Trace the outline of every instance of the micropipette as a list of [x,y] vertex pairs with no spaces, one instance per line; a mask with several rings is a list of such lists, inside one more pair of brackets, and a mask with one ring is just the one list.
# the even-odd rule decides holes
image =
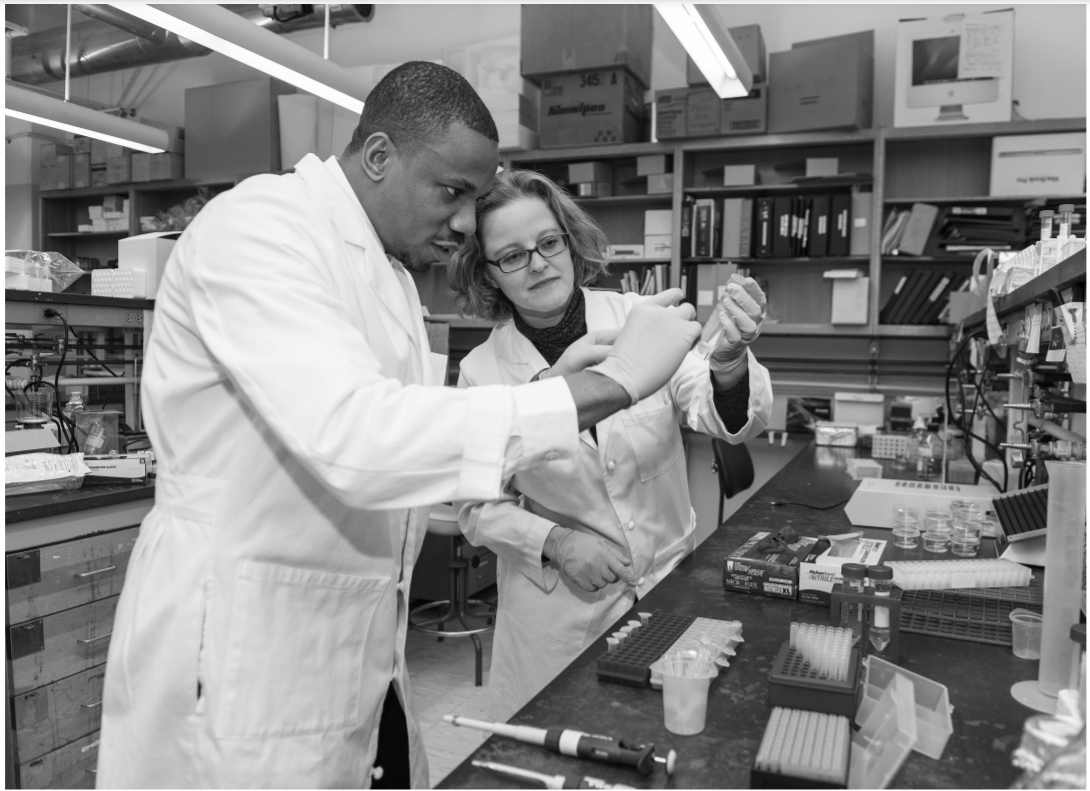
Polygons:
[[528,780],[540,782],[547,788],[554,789],[635,789],[635,787],[622,784],[611,784],[597,778],[586,776],[576,785],[569,784],[565,775],[551,775],[493,762],[473,760],[472,766],[488,769],[503,774]]
[[631,746],[620,740],[605,736],[589,734],[565,728],[544,728],[480,721],[456,715],[449,714],[444,716],[444,721],[453,725],[478,729],[526,743],[542,746],[551,751],[565,755],[632,767],[644,775],[651,774],[655,761],[664,764],[667,776],[672,775],[676,760],[676,752],[671,749],[665,757],[655,756],[653,744]]

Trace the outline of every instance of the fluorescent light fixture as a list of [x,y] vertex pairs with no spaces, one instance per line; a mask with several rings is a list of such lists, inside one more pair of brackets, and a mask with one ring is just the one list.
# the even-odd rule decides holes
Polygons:
[[198,3],[188,4],[164,4],[110,3],[115,8],[202,45],[358,114],[363,108],[364,86],[360,80],[342,68],[218,5]]
[[5,87],[5,115],[23,120],[98,139],[148,153],[163,153],[167,148],[170,139],[164,130],[104,113],[51,96],[22,88],[9,83]]
[[655,7],[719,97],[723,99],[745,97],[753,86],[753,75],[729,32],[723,27],[714,11],[709,6],[686,3],[654,3]]

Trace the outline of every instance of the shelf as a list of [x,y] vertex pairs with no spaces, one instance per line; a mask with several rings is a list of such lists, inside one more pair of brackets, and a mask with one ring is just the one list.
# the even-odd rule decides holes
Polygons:
[[703,138],[679,141],[681,150],[686,153],[710,152],[735,149],[808,147],[857,143],[871,143],[878,137],[878,130],[874,129],[776,134]]
[[991,203],[1025,203],[1044,199],[1048,202],[1065,202],[1086,201],[1086,193],[1077,195],[1045,196],[1036,197],[1032,196],[980,196],[958,197],[926,197],[904,198],[885,198],[883,203],[888,204],[931,203],[968,204]]
[[749,266],[755,265],[782,264],[859,264],[868,265],[870,260],[870,256],[838,256],[834,257],[812,257],[764,258],[733,258],[717,257],[709,258],[695,257],[682,259],[682,265],[693,265],[727,263]]
[[195,189],[201,187],[232,187],[236,185],[235,179],[203,181],[180,179],[179,180],[146,182],[134,183],[130,185],[133,189],[142,192],[170,191],[190,188]]
[[761,335],[814,335],[837,336],[867,336],[871,335],[868,325],[848,326],[829,324],[821,324],[771,323],[765,322],[761,328]]
[[129,299],[95,296],[87,294],[68,294],[64,292],[48,292],[7,289],[5,293],[5,300],[16,302],[49,303],[58,304],[129,308],[139,310],[154,310],[154,299]]
[[647,155],[674,153],[674,145],[670,143],[625,143],[605,146],[586,146],[567,148],[543,149],[513,152],[507,156],[512,163],[537,163],[573,160],[595,160],[629,158]]
[[644,205],[649,204],[671,204],[673,199],[672,193],[651,195],[633,195],[602,197],[580,197],[572,196],[573,200],[580,204],[588,207],[599,206],[603,207],[612,206]]
[[627,259],[611,259],[607,262],[610,266],[617,265],[647,265],[670,264],[672,259],[666,258],[637,259],[629,258]]
[[38,196],[43,199],[94,197],[101,197],[111,195],[129,195],[131,184],[121,184],[96,187],[90,187],[74,189],[41,191]]
[[928,265],[932,264],[947,265],[972,265],[976,254],[967,254],[963,256],[937,257],[912,256],[884,254],[881,256],[883,263],[901,263],[917,265]]
[[1086,131],[1086,118],[1073,118],[1047,119],[1032,121],[1019,121],[992,123],[962,124],[943,126],[912,127],[898,128],[883,128],[883,135],[888,141],[965,137],[986,137],[1025,134],[1035,134]]
[[950,325],[879,325],[877,334],[881,337],[909,337],[932,338],[945,338],[950,335],[951,329]]
[[210,181],[198,181],[181,179],[166,181],[140,182],[74,189],[41,191],[39,197],[45,199],[55,199],[89,197],[98,197],[110,195],[128,195],[130,191],[145,192],[167,191],[190,188],[207,187],[232,187],[236,184],[233,179]]
[[[1001,319],[1014,312],[1038,300],[1046,297],[1050,289],[1062,290],[1078,283],[1086,283],[1086,251],[1082,250],[1071,256],[1014,291],[994,301],[997,317]],[[971,327],[983,323],[985,319],[985,311],[981,310],[969,316],[965,321],[965,327]]]
[[841,189],[852,186],[873,184],[873,178],[868,176],[864,179],[859,178],[845,179],[832,179],[823,182],[809,181],[802,183],[764,184],[736,186],[702,187],[685,187],[683,192],[696,198],[705,197],[720,197],[734,195],[747,195],[755,193],[777,194],[786,193],[796,194],[803,193],[820,193],[835,189]]
[[129,229],[124,230],[85,232],[58,232],[46,234],[50,238],[83,238],[125,236],[129,236]]

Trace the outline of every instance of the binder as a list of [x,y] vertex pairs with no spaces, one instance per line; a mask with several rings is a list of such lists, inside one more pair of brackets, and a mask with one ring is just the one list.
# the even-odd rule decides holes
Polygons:
[[752,198],[743,198],[740,211],[739,256],[745,258],[753,257],[753,220],[754,202]]
[[774,228],[773,223],[773,198],[762,197],[755,200],[755,221],[756,235],[754,241],[754,247],[755,257],[772,257]]
[[939,213],[939,207],[923,203],[915,203],[912,207],[897,249],[903,254],[919,256],[923,254]]
[[741,257],[745,255],[742,251],[741,237],[743,208],[745,199],[741,198],[727,198],[723,200],[721,257],[729,259]]
[[951,274],[942,292],[925,313],[919,323],[924,324],[934,324],[938,323],[940,314],[949,302],[950,294],[956,292],[968,278],[967,275]]
[[802,214],[799,227],[801,236],[800,255],[808,257],[810,254],[810,239],[809,235],[810,225],[810,219],[812,211],[813,201],[813,197],[802,198]]
[[943,273],[935,273],[937,279],[933,285],[929,284],[921,293],[921,298],[916,306],[904,323],[914,325],[925,324],[924,318],[933,311],[932,310],[950,283],[950,276]]
[[841,193],[831,196],[831,216],[828,247],[828,256],[848,256],[850,248],[851,195]]
[[773,200],[773,222],[774,234],[771,255],[776,258],[789,258],[793,256],[792,241],[792,233],[793,199],[789,197],[778,197]]
[[879,324],[882,325],[890,324],[889,317],[892,312],[896,307],[898,301],[910,277],[911,272],[902,275],[895,286],[893,291],[887,299],[885,305],[881,308],[879,318]]
[[712,235],[714,227],[714,208],[716,201],[712,199],[698,199],[694,205],[692,230],[694,257],[712,257]]
[[935,285],[941,274],[921,269],[919,277],[914,284],[910,283],[910,288],[906,288],[906,292],[902,296],[902,308],[892,316],[892,323],[904,325],[909,323],[908,319],[912,316],[921,302]]
[[692,224],[693,206],[696,200],[692,195],[684,194],[682,202],[680,221],[680,259],[692,258]]
[[900,324],[907,310],[908,304],[912,301],[914,294],[918,292],[927,274],[925,269],[917,268],[910,273],[908,281],[891,307],[888,319],[888,324]]
[[849,254],[853,256],[860,256],[869,255],[871,247],[871,223],[872,193],[853,190],[851,208],[851,223],[849,249]]
[[823,257],[827,255],[828,247],[828,234],[830,203],[830,195],[816,195],[812,199],[809,228],[809,249],[808,253],[810,257]]

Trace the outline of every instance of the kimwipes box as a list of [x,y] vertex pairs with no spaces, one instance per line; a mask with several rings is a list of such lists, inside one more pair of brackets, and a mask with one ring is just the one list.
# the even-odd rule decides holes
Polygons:
[[724,563],[723,580],[723,589],[795,600],[799,585],[799,567],[801,560],[807,556],[818,539],[811,537],[802,537],[783,551],[769,554],[760,551],[757,547],[761,540],[769,536],[769,532],[758,532],[730,554]]
[[887,542],[879,539],[860,538],[849,556],[831,556],[835,546],[828,548],[821,552],[808,554],[799,566],[798,598],[800,602],[830,607],[830,594],[834,585],[842,580],[841,567],[846,563],[859,563],[865,565],[878,565]]
[[85,464],[90,468],[90,472],[84,476],[83,485],[111,485],[133,483],[147,483],[147,468],[146,459],[141,456],[115,455],[89,455],[84,457]]
[[634,142],[639,141],[643,122],[643,90],[635,79],[625,70],[619,67],[571,74],[555,74],[543,78],[541,85],[540,145],[543,148]]

